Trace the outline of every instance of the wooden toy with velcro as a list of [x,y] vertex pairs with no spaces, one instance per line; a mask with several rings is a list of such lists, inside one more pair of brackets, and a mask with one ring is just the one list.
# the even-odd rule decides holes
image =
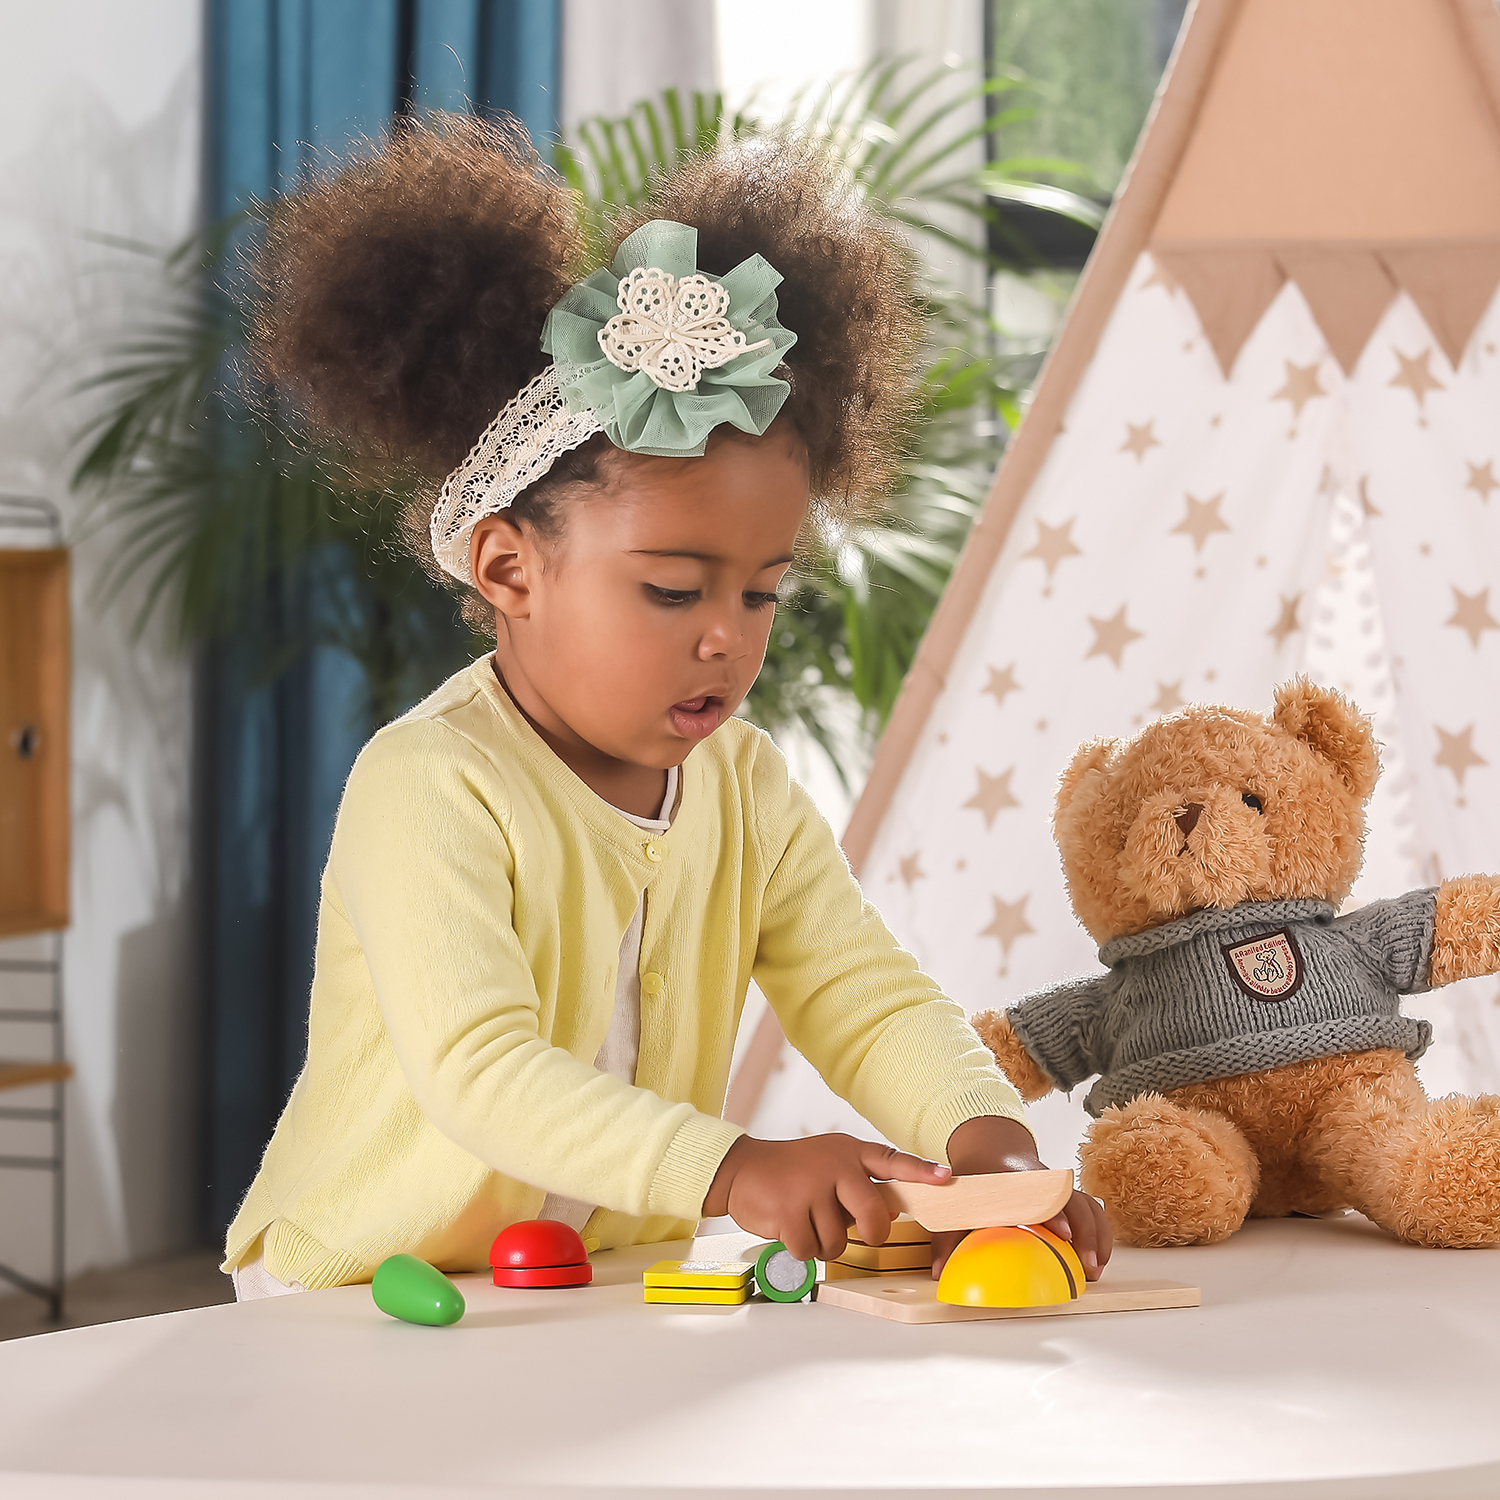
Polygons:
[[747,1301],[753,1288],[772,1302],[793,1303],[808,1299],[816,1284],[816,1262],[795,1258],[780,1241],[758,1246],[754,1260],[713,1261],[707,1260],[665,1261],[656,1263],[643,1275],[643,1300],[648,1303],[683,1305],[735,1305]]
[[682,1305],[737,1305],[747,1301],[751,1293],[754,1268],[754,1261],[691,1259],[679,1261],[663,1260],[652,1265],[643,1275],[643,1300],[647,1303]]
[[912,1230],[878,1248],[853,1242],[819,1289],[818,1301],[902,1322],[939,1322],[1077,1312],[1141,1310],[1199,1305],[1199,1289],[1170,1282],[1089,1283],[1072,1244],[1042,1225],[1062,1211],[1074,1190],[1071,1170],[957,1176],[941,1186],[890,1182],[878,1184],[888,1206],[903,1217],[892,1228],[912,1220],[930,1233],[970,1230],[950,1256],[936,1285],[919,1259],[915,1270],[907,1271],[901,1262],[926,1252],[925,1268],[931,1265],[931,1246],[920,1244]]

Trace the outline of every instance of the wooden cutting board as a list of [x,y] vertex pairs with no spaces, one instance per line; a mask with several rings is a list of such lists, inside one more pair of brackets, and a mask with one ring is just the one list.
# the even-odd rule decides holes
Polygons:
[[1077,1301],[1042,1307],[996,1308],[953,1305],[937,1301],[937,1286],[928,1272],[905,1275],[881,1275],[819,1283],[816,1302],[905,1323],[951,1323],[984,1320],[1063,1316],[1108,1312],[1125,1312],[1200,1306],[1201,1299],[1198,1287],[1162,1280],[1114,1280],[1108,1278],[1089,1284]]

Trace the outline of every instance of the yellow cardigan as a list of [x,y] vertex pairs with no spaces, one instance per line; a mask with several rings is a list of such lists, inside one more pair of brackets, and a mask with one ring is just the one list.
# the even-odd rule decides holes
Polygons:
[[[736,1031],[750,978],[758,981],[791,1041],[842,1096],[898,1146],[941,1161],[954,1127],[979,1114],[1023,1119],[1020,1102],[959,1009],[920,971],[860,893],[832,833],[765,733],[736,718],[694,749],[683,764],[678,810],[670,832],[647,835],[602,801],[558,759],[517,711],[485,658],[466,669],[364,747],[347,783],[322,884],[306,1063],[227,1238],[225,1270],[245,1260],[262,1234],[265,1266],[275,1278],[316,1288],[369,1279],[384,1256],[406,1250],[448,1271],[484,1269],[492,1236],[508,1223],[536,1216],[548,1190],[600,1205],[586,1231],[604,1247],[687,1236],[738,1128],[720,1119]],[[635,1087],[590,1066],[610,1022],[620,941],[645,891],[640,1049]]]

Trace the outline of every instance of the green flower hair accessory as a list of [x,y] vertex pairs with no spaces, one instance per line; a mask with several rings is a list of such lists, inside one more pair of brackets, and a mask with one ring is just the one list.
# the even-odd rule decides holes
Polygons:
[[697,230],[671,221],[655,219],[623,240],[609,269],[601,269],[571,288],[549,314],[542,335],[542,349],[552,355],[560,395],[570,413],[592,413],[615,447],[654,456],[702,456],[711,430],[725,423],[757,436],[765,432],[791,391],[786,382],[771,375],[797,337],[778,323],[775,289],[783,278],[759,255],[750,256],[716,282],[696,270]]

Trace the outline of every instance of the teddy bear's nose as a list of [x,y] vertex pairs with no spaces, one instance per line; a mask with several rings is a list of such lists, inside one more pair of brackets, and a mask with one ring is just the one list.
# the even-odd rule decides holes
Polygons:
[[1198,822],[1203,810],[1202,804],[1194,803],[1187,803],[1181,812],[1174,814],[1174,820],[1185,841],[1189,836]]

